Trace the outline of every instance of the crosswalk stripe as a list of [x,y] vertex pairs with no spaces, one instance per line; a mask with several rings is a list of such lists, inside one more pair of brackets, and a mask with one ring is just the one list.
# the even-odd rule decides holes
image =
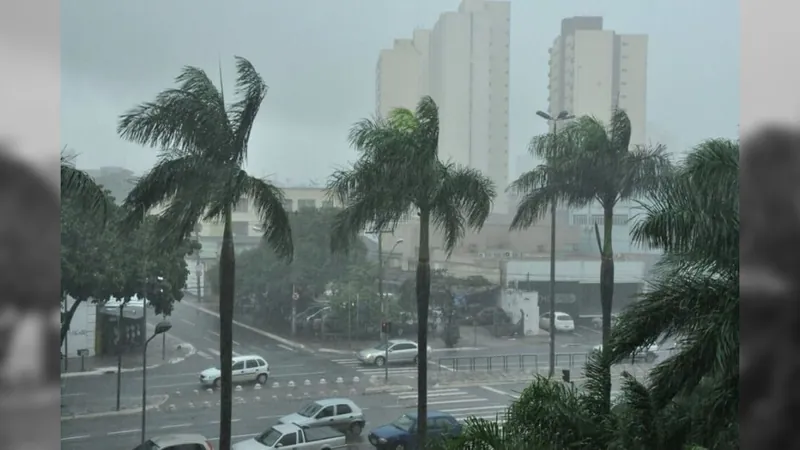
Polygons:
[[[211,348],[206,349],[213,354],[218,357],[222,355],[220,353],[218,350]],[[232,354],[234,356],[242,356],[237,352],[233,351]]]
[[206,359],[212,359],[214,358],[202,350],[198,350],[197,353],[197,355],[202,357]]

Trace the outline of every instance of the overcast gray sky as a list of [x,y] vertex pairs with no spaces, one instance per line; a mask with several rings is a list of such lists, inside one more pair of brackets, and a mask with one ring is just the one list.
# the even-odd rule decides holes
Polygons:
[[[431,27],[442,12],[457,9],[460,0],[189,0],[118,2],[105,0],[62,2],[61,141],[79,154],[77,163],[86,169],[115,164],[141,173],[155,161],[155,151],[121,141],[115,133],[117,115],[171,86],[182,65],[196,65],[216,73],[218,57],[222,58],[226,86],[234,80],[233,55],[240,55],[250,59],[271,87],[251,137],[248,169],[256,176],[274,175],[293,184],[325,179],[332,169],[355,158],[345,139],[351,123],[374,112],[375,66],[380,49],[390,47],[394,39],[409,37],[414,27]],[[510,149],[512,172],[516,156],[523,153],[530,137],[545,130],[533,113],[547,106],[548,48],[559,31],[561,18],[577,15],[603,15],[606,28],[623,33],[649,33],[648,124],[650,134],[679,153],[706,137],[736,137],[739,118],[739,3],[728,0],[649,2],[638,0],[580,0],[552,2],[513,0],[511,16]]]

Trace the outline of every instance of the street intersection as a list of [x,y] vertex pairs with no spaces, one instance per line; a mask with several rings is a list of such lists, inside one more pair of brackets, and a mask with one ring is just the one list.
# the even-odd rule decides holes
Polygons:
[[[270,363],[271,375],[266,385],[239,384],[234,389],[233,426],[234,441],[246,439],[265,430],[281,416],[297,411],[303,404],[320,398],[340,396],[350,398],[367,411],[368,429],[390,421],[416,405],[417,369],[412,366],[389,366],[389,384],[398,390],[373,394],[383,382],[385,368],[363,366],[344,350],[330,354],[237,322],[234,327],[233,346],[235,355],[257,354],[263,357]],[[219,391],[200,386],[198,378],[200,371],[219,364],[219,318],[214,312],[190,303],[178,303],[170,319],[173,325],[167,338],[193,349],[186,357],[153,362],[159,366],[147,369],[147,436],[172,433],[198,433],[215,440],[219,429]],[[493,420],[506,409],[530,378],[547,360],[547,342],[518,340],[491,346],[461,350],[435,349],[429,364],[429,383],[428,404],[431,410],[444,411],[464,421],[469,415]],[[62,434],[62,449],[131,449],[139,443],[142,384],[142,372],[132,367],[121,375],[120,394],[121,412],[114,411],[117,393],[116,373],[69,374],[62,382]],[[595,343],[573,336],[559,337],[560,366],[583,365],[581,358]],[[359,448],[371,448],[363,437],[351,443]],[[63,416],[64,409],[71,410],[71,415]],[[579,367],[575,367],[574,376],[579,376]]]

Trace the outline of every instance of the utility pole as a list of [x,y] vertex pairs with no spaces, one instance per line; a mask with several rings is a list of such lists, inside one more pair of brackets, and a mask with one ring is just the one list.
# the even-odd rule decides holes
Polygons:
[[[556,210],[557,206],[556,202],[552,202],[550,210],[551,218],[550,255],[550,272],[549,295],[549,307],[550,311],[549,324],[549,369],[548,373],[550,378],[554,377],[555,366],[555,295],[556,237]],[[557,126],[559,121],[567,120],[575,118],[566,111],[561,111],[556,118],[542,111],[537,111],[536,114],[553,124],[552,136],[553,152],[557,151],[558,147],[557,138],[558,140]]]
[[116,411],[120,411],[121,382],[122,358],[122,349],[123,327],[123,310],[126,303],[124,300],[119,307],[117,338],[117,371],[116,382],[117,386],[116,393]]
[[291,333],[293,337],[296,335],[296,313],[297,315],[296,308],[297,302],[299,299],[299,295],[296,290],[294,283],[292,286],[292,299],[291,316],[292,314],[291,321]]
[[[197,294],[197,299],[198,303],[202,303],[203,299],[202,297],[201,282],[201,278],[203,274],[201,260],[200,250],[198,249],[196,252],[196,278],[197,284],[196,288]],[[198,246],[200,243],[200,239],[199,230],[200,229],[196,228],[195,232],[195,236]]]

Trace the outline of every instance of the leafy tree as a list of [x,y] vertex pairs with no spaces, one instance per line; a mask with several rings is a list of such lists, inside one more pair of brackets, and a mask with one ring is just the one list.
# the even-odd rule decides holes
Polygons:
[[[181,299],[188,272],[185,256],[195,250],[197,243],[187,240],[175,247],[153,248],[158,244],[153,242],[154,220],[149,217],[139,229],[122,234],[119,224],[124,217],[122,209],[110,202],[107,219],[96,215],[86,214],[83,204],[78,200],[67,197],[62,192],[61,213],[61,281],[62,298],[69,296],[75,300],[63,317],[61,327],[61,342],[63,343],[76,310],[82,302],[103,303],[112,297],[129,301],[132,297],[147,298],[158,314],[170,314],[174,302]],[[164,281],[160,286],[168,288],[163,292],[146,285],[146,275],[163,277]]]
[[[511,229],[525,229],[544,217],[554,203],[580,208],[597,201],[603,210],[603,235],[601,240],[598,231],[598,244],[601,253],[600,290],[602,316],[602,339],[605,346],[608,342],[611,326],[611,315],[614,286],[614,252],[612,246],[612,232],[614,208],[619,202],[637,199],[660,184],[671,167],[663,146],[630,146],[631,126],[629,118],[623,110],[618,109],[613,111],[607,127],[597,119],[590,117],[580,117],[569,123],[556,136],[552,133],[535,137],[530,144],[531,154],[547,162],[524,174],[510,185],[509,189],[522,197],[512,222]],[[607,404],[610,397],[610,377],[606,385]]]
[[[428,95],[419,101],[415,111],[396,109],[386,118],[363,119],[354,125],[349,136],[350,143],[361,153],[359,160],[349,169],[335,171],[328,184],[329,194],[346,206],[337,216],[332,232],[332,251],[345,250],[368,226],[379,230],[390,229],[411,214],[417,213],[420,223],[420,237],[416,281],[418,322],[427,324],[431,285],[430,250],[429,238],[431,224],[443,232],[446,250],[450,252],[464,235],[467,228],[480,229],[490,212],[495,190],[491,181],[475,170],[440,161],[438,157],[439,123],[437,105]],[[427,326],[418,326],[418,389],[419,441],[423,445],[426,437],[427,395]]]
[[702,403],[703,431],[695,442],[711,448],[723,448],[730,443],[729,428],[738,421],[739,344],[739,146],[737,142],[714,138],[698,145],[677,169],[669,182],[650,194],[642,204],[643,218],[631,228],[634,240],[665,252],[647,292],[621,315],[612,335],[609,356],[612,361],[620,361],[642,346],[672,337],[678,341],[678,353],[655,367],[650,374],[651,388],[656,407],[661,408],[677,396],[703,389]]
[[232,210],[243,197],[253,201],[265,239],[280,257],[291,260],[293,246],[288,216],[284,208],[284,196],[281,190],[266,180],[248,175],[243,169],[246,162],[249,138],[259,110],[268,88],[251,63],[244,58],[236,57],[238,101],[228,105],[221,87],[217,88],[201,68],[185,67],[176,79],[178,86],[161,92],[153,101],[141,104],[120,117],[118,132],[123,139],[143,145],[161,149],[158,163],[140,179],[123,203],[129,211],[126,222],[131,225],[139,224],[148,212],[157,207],[164,207],[154,227],[165,243],[176,245],[191,235],[200,220],[221,220],[224,224],[222,246],[220,254],[220,324],[221,386],[220,449],[227,450],[231,447],[232,382],[232,325],[234,306],[235,261],[232,234]]

